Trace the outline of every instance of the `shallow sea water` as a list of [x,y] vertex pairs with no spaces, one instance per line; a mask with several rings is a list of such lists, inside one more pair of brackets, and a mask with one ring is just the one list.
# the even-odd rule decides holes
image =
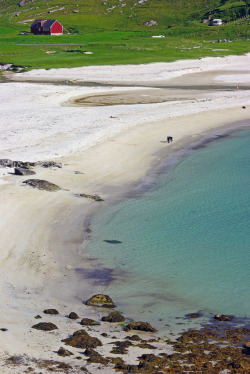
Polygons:
[[[123,311],[125,316],[135,320],[149,321],[159,329],[175,332],[193,324],[209,321],[214,313],[232,314],[238,317],[250,317],[250,299],[249,295],[250,269],[249,243],[250,201],[249,187],[250,183],[250,129],[247,128],[215,141],[202,148],[196,150],[180,161],[170,170],[161,174],[157,187],[153,190],[146,192],[139,197],[126,199],[116,205],[98,212],[92,219],[92,231],[88,251],[91,256],[98,258],[99,264],[107,269],[113,269],[113,281],[106,285],[100,285],[97,291],[108,294],[118,303],[118,310]],[[198,311],[203,314],[203,318],[192,322],[182,319],[186,313]]]

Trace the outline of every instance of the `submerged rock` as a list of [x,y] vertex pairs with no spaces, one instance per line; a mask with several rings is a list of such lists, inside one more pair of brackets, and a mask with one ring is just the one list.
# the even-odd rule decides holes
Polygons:
[[125,331],[136,330],[150,332],[156,332],[157,330],[151,326],[151,324],[147,322],[130,322],[124,329]]
[[107,316],[103,316],[101,320],[107,322],[124,322],[125,320],[125,319],[121,314],[120,312],[112,312]]
[[41,190],[51,191],[51,192],[60,190],[61,188],[58,186],[52,183],[45,180],[35,179],[29,179],[25,181],[23,181],[23,183],[33,187],[37,188]]
[[49,322],[42,322],[32,326],[32,328],[45,331],[51,331],[59,328],[54,324]]
[[197,318],[201,316],[201,314],[197,313],[190,313],[185,315],[187,316],[185,317],[192,318]]
[[100,340],[98,338],[92,337],[84,330],[79,330],[75,332],[74,332],[72,337],[67,338],[61,341],[63,342],[67,345],[78,348],[85,348],[89,347],[90,348],[94,348],[98,346],[102,346],[102,344]]
[[218,314],[214,316],[214,319],[220,321],[232,321],[234,317],[229,315]]
[[36,174],[36,173],[28,168],[22,168],[18,167],[14,169],[14,171],[15,175],[19,175],[23,176],[28,175],[32,175]]
[[60,313],[55,309],[47,309],[43,311],[43,313],[52,315],[56,315]]
[[108,308],[115,308],[116,306],[110,296],[101,294],[96,294],[98,295],[93,295],[91,298],[86,301],[86,305],[91,306],[101,307]]

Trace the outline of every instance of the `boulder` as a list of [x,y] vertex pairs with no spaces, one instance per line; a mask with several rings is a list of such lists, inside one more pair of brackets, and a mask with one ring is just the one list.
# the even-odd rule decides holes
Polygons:
[[36,174],[35,172],[27,168],[20,168],[18,167],[14,169],[14,171],[15,175],[19,175],[23,176],[28,175],[32,175]]
[[136,330],[148,332],[156,332],[157,330],[152,327],[150,323],[146,322],[130,322],[124,329],[125,331]]
[[55,309],[47,309],[43,311],[43,313],[52,315],[56,315],[60,313]]
[[100,340],[98,338],[92,337],[84,330],[79,330],[75,332],[74,331],[73,336],[72,336],[61,341],[63,342],[67,345],[78,348],[94,348],[98,346],[102,346],[102,344]]
[[201,314],[197,313],[190,313],[185,315],[187,316],[185,317],[192,318],[197,318],[201,316]]
[[233,320],[233,316],[227,315],[216,314],[214,317],[215,320],[222,321],[231,321]]
[[67,351],[64,347],[60,347],[58,351],[57,352],[58,355],[61,356],[65,357],[68,356],[73,355],[73,353],[68,350]]
[[88,326],[91,325],[96,324],[96,321],[88,318],[83,318],[80,323],[82,325]]
[[71,312],[68,317],[68,318],[73,319],[78,319],[79,317],[75,312]]
[[37,315],[33,318],[38,319],[40,319],[43,318],[39,315]]
[[42,190],[51,191],[49,192],[57,191],[61,189],[60,187],[52,183],[45,180],[35,179],[29,179],[25,181],[23,181],[23,183],[28,185],[39,189]]
[[59,328],[54,324],[49,322],[42,322],[32,326],[32,328],[39,330],[47,331],[51,331]]
[[91,298],[86,301],[86,305],[91,306],[109,308],[115,308],[116,306],[110,296],[101,294],[98,294],[91,297]]
[[118,312],[112,312],[107,316],[103,316],[101,320],[107,322],[124,322],[125,320],[125,318]]

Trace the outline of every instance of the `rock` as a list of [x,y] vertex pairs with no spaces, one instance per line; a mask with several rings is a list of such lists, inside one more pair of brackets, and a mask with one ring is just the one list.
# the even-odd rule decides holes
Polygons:
[[51,191],[49,192],[57,191],[61,189],[60,187],[52,183],[45,180],[35,179],[29,179],[25,181],[23,181],[23,183],[28,185],[39,189],[42,190]]
[[188,313],[190,314],[186,314],[186,317],[191,318],[197,318],[201,316],[199,313]]
[[154,26],[159,24],[156,22],[157,21],[152,20],[145,22],[144,25],[149,27]]
[[75,194],[76,197],[82,197],[92,199],[92,200],[100,202],[100,201],[104,201],[100,196],[96,195],[80,194]]
[[61,341],[63,342],[67,345],[78,348],[85,348],[89,347],[90,348],[94,348],[98,346],[102,346],[102,344],[100,340],[98,338],[92,337],[85,331],[83,330],[79,330],[75,332],[74,332],[72,337],[67,338]]
[[118,354],[126,354],[128,351],[128,347],[133,346],[133,345],[130,341],[126,340],[124,341],[119,341],[114,343],[115,347],[112,349],[111,353]]
[[0,328],[0,330],[4,332],[8,331],[8,329],[6,328]]
[[226,315],[222,315],[218,314],[214,316],[214,319],[220,321],[231,321],[233,320],[233,316]]
[[247,354],[245,355],[250,355],[250,341],[247,341],[247,342],[243,344],[243,348],[242,353]]
[[101,320],[107,322],[124,322],[125,320],[125,318],[119,313],[121,312],[112,312],[107,316],[103,316]]
[[0,159],[0,167],[7,167],[12,168],[17,167],[28,169],[37,165],[36,163],[32,162],[31,162],[13,161],[9,159]]
[[157,330],[152,327],[150,323],[146,322],[130,322],[124,329],[125,331],[136,330],[150,332],[156,332]]
[[43,313],[52,315],[56,315],[60,313],[55,309],[47,309],[43,311]]
[[100,294],[98,294],[91,297],[91,298],[86,301],[86,305],[91,306],[101,307],[108,308],[115,308],[116,306],[113,301],[110,297],[111,296]]
[[138,347],[142,349],[150,349],[152,350],[157,349],[156,347],[148,343],[141,343],[137,344],[137,348]]
[[58,351],[57,352],[58,355],[61,356],[65,357],[68,356],[73,355],[73,353],[68,350],[67,351],[64,347],[60,347]]
[[15,175],[21,175],[23,176],[28,175],[32,175],[36,174],[35,172],[29,169],[23,168],[15,168],[14,171]]
[[88,356],[90,358],[87,361],[90,363],[99,363],[104,365],[108,363],[108,360],[103,357],[97,352],[94,349],[90,348],[86,348],[84,355]]
[[124,338],[132,341],[141,341],[141,338],[137,335],[133,335],[131,336],[127,336]]
[[75,312],[71,312],[68,317],[68,318],[72,319],[76,319],[80,318]]
[[32,328],[39,330],[47,331],[51,331],[59,328],[54,324],[49,322],[42,322],[32,326]]
[[88,318],[83,318],[80,323],[82,325],[88,326],[91,325],[96,324],[96,321]]
[[39,315],[36,315],[35,318],[36,319],[40,319],[43,318]]
[[53,167],[62,168],[62,164],[60,163],[59,163],[52,161],[47,161],[43,162],[38,162],[38,166],[39,165],[42,167],[46,168]]

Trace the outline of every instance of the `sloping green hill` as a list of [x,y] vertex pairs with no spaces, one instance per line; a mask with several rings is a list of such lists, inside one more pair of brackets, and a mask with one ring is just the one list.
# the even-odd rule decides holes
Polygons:
[[[243,53],[248,51],[247,42],[249,35],[249,25],[250,1],[215,0],[80,0],[1,0],[0,5],[0,63],[8,62],[35,67],[44,67],[75,66],[93,64],[136,63],[158,61],[171,61],[181,58],[189,58],[213,55],[224,55],[228,53]],[[48,36],[22,35],[29,32],[32,21],[36,19],[57,19],[64,25],[64,35],[59,37]],[[211,18],[221,18],[226,21],[222,27],[209,27],[207,21]],[[220,52],[208,43],[219,40],[229,39],[235,41],[229,45],[220,44]],[[150,37],[161,34],[164,38],[154,39]],[[86,56],[85,51],[93,53]]]

